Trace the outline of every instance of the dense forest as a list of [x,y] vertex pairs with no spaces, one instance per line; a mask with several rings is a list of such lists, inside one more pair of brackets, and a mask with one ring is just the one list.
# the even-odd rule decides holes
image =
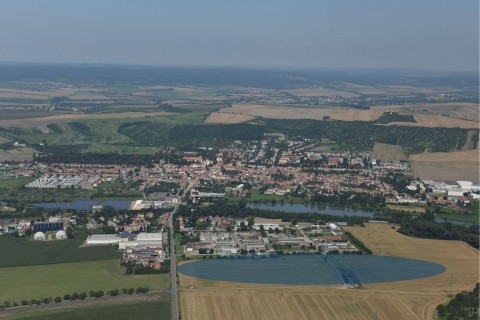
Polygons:
[[119,127],[118,132],[132,139],[140,146],[173,146],[187,148],[212,147],[220,141],[229,142],[236,140],[259,140],[263,138],[265,127],[251,124],[213,125],[192,124],[188,125],[175,125],[147,122],[141,122],[125,123]]
[[380,118],[375,121],[375,123],[383,124],[387,124],[393,122],[416,122],[413,115],[402,115],[396,112],[385,112]]
[[479,319],[479,283],[477,283],[473,291],[470,292],[464,291],[458,294],[446,305],[439,305],[437,308],[438,315],[442,318],[448,320],[462,319],[469,320],[475,320]]
[[307,138],[327,138],[334,141],[342,148],[346,148],[352,150],[371,150],[376,142],[401,145],[406,152],[411,153],[421,153],[428,149],[433,152],[447,152],[452,150],[459,149],[465,144],[467,135],[467,129],[451,128],[437,128],[394,126],[388,126],[380,125],[370,122],[352,121],[354,122],[332,121],[296,120],[280,120],[262,119],[267,127],[267,132],[280,132],[290,136],[299,136]]
[[467,227],[446,222],[447,223],[439,223],[435,222],[435,216],[433,212],[428,209],[425,214],[416,217],[406,216],[401,220],[401,226],[398,231],[408,236],[412,236],[422,238],[426,238],[448,240],[459,240],[464,241],[471,245],[472,247],[479,248],[479,225],[472,225]]

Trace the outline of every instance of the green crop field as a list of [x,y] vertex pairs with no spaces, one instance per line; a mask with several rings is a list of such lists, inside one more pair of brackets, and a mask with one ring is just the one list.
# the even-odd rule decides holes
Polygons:
[[8,319],[48,320],[86,320],[109,319],[109,318],[117,320],[153,320],[170,319],[171,315],[170,308],[170,301],[166,298],[162,298],[161,300],[135,303],[128,303],[92,306],[83,309],[57,312],[42,312],[42,314],[36,315],[19,315]]
[[477,213],[464,214],[460,213],[439,214],[436,214],[435,217],[439,219],[445,219],[450,220],[461,221],[469,223],[474,223],[478,224],[480,222],[480,218],[477,210]]
[[110,259],[119,258],[120,254],[114,246],[83,247],[79,247],[84,241],[86,234],[76,232],[75,239],[58,241],[39,241],[33,242],[23,238],[5,237],[0,237],[0,244],[1,252],[0,267],[26,266],[86,261]]
[[130,154],[155,154],[155,153],[163,150],[163,148],[155,147],[138,147],[129,145],[107,144],[99,144],[95,143],[90,145],[81,151],[83,153],[107,153]]
[[164,290],[169,288],[169,274],[161,274],[128,276],[124,274],[124,269],[120,264],[119,258],[114,260],[90,261],[45,265],[14,267],[6,267],[0,268],[0,282],[2,285],[2,290],[0,290],[0,301],[20,301],[24,299],[39,299],[42,297],[51,297],[62,296],[66,294],[86,292],[87,294],[91,290],[102,290],[106,292],[113,289],[132,288],[137,288],[139,286],[148,287],[152,290]]
[[14,189],[20,187],[21,187],[34,180],[36,179],[32,177],[17,177],[19,178],[5,179],[0,179],[0,189]]
[[[23,203],[46,202],[67,202],[75,200],[86,200],[95,199],[100,200],[105,199],[109,200],[122,199],[132,200],[142,196],[142,190],[130,190],[128,185],[123,185],[114,187],[102,186],[96,190],[82,189],[61,189],[53,188],[49,189],[27,188],[15,188],[12,185],[10,190],[0,185],[0,199],[14,198]],[[107,192],[104,190],[110,190]]]

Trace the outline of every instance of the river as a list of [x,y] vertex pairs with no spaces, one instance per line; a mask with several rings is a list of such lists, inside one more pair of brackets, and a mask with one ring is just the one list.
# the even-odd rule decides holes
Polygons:
[[319,206],[304,204],[292,204],[254,203],[250,203],[246,205],[249,208],[271,210],[283,212],[306,213],[310,213],[325,214],[337,216],[360,216],[364,217],[373,218],[374,217],[374,213],[370,211],[349,209],[350,208],[343,208],[343,209],[326,206]]
[[83,200],[79,201],[66,202],[46,203],[33,203],[33,206],[37,207],[53,209],[71,210],[90,211],[92,206],[97,205],[107,205],[112,207],[117,210],[123,210],[128,209],[131,202],[131,200]]

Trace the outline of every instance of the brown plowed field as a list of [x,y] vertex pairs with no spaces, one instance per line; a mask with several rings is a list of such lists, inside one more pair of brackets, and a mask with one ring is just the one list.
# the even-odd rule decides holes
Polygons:
[[413,320],[432,319],[436,306],[449,300],[447,292],[455,292],[472,289],[478,279],[478,251],[462,242],[456,241],[429,240],[406,237],[391,229],[391,225],[379,224],[369,224],[364,228],[347,228],[377,254],[421,259],[440,263],[447,267],[447,272],[430,278],[388,283],[368,284],[359,289],[348,289],[332,286],[291,286],[248,284],[203,280],[179,274],[180,282],[180,302],[182,319],[190,320],[203,319],[207,320],[226,319],[240,320],[257,319],[334,319],[357,320],[384,319]]

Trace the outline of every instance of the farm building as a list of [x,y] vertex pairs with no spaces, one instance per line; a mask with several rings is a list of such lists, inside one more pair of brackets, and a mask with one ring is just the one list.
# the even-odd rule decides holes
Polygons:
[[45,233],[41,232],[36,232],[34,235],[34,240],[38,241],[42,241],[46,239],[46,237]]
[[51,231],[64,230],[64,221],[55,221],[53,222],[34,222],[33,226],[33,230],[34,232],[43,231]]

